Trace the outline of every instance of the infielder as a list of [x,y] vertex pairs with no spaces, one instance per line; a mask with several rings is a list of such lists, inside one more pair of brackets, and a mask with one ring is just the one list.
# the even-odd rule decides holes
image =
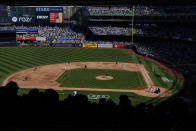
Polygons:
[[37,67],[35,67],[34,70],[35,72],[37,69]]
[[116,60],[115,65],[117,68],[118,63]]
[[28,79],[28,77],[26,76],[23,81],[27,81]]
[[86,66],[85,64],[84,69],[87,69],[87,65]]
[[153,92],[152,87],[152,85],[150,85],[149,91],[152,92]]

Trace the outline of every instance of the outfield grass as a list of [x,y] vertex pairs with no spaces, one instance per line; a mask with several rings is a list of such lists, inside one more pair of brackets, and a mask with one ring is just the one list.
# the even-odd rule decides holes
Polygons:
[[[70,87],[89,88],[93,88],[112,89],[132,89],[139,86],[146,86],[145,80],[140,72],[137,72],[122,70],[96,69],[86,69],[88,70],[82,69],[71,69],[73,70],[68,70],[60,76],[57,80],[57,82],[59,82],[61,87]],[[98,80],[97,81],[96,76],[101,76],[106,74],[106,73],[110,76],[114,77],[113,78],[112,80]]]

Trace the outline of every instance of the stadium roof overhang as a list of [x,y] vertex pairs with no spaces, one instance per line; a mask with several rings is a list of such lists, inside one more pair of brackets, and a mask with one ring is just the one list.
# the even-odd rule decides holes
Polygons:
[[196,4],[196,1],[194,0],[1,0],[1,4],[12,5],[12,6],[16,5],[20,6],[32,6],[30,5],[39,6],[44,6],[42,5],[49,6],[55,6],[72,5],[131,5],[139,5],[137,4],[144,5],[191,5]]

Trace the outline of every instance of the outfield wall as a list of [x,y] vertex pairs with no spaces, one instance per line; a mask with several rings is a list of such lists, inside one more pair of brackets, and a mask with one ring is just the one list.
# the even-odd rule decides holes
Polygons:
[[47,38],[45,37],[17,37],[17,40],[20,41],[32,41],[34,42],[21,44],[15,43],[9,43],[11,44],[7,43],[6,44],[4,43],[0,43],[0,47],[11,46],[13,46],[18,47],[16,46],[22,47],[24,46],[27,47],[33,46],[37,47],[41,46],[56,47],[73,47],[90,48],[122,48],[126,49],[129,48],[129,50],[132,46],[131,45],[115,44],[103,44],[87,43],[80,44],[68,43],[54,43],[47,41],[46,42]]

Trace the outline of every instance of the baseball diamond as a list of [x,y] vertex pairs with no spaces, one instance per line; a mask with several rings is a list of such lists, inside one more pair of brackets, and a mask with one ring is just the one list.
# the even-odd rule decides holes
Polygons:
[[[64,92],[70,90],[77,90],[83,92],[111,92],[134,93],[138,95],[148,97],[150,98],[161,97],[165,100],[165,97],[171,96],[177,92],[181,88],[174,88],[182,84],[182,82],[174,77],[171,73],[169,73],[165,70],[154,63],[138,57],[131,54],[125,50],[121,49],[92,49],[70,48],[0,48],[2,54],[0,54],[1,56],[2,63],[0,64],[1,68],[1,77],[2,86],[6,84],[10,81],[14,81],[18,83],[19,87],[24,88],[30,89],[35,88],[42,89],[46,89],[50,88]],[[95,76],[104,75],[106,74],[110,74],[113,78],[112,80],[104,81],[97,80]],[[177,82],[173,85],[174,81],[169,83],[162,80],[162,77],[166,77],[172,80]],[[159,87],[161,93],[154,93]],[[152,71],[152,65],[156,69],[156,73]],[[2,70],[5,65],[8,67],[5,71]],[[84,65],[88,66],[86,70],[84,70]],[[149,88],[151,85],[153,88],[150,92]],[[24,81],[24,78],[28,78],[28,79]],[[49,55],[46,55],[46,51]],[[64,63],[68,61],[70,63]],[[114,97],[110,97],[111,100]],[[143,103],[143,100],[139,101]]]

